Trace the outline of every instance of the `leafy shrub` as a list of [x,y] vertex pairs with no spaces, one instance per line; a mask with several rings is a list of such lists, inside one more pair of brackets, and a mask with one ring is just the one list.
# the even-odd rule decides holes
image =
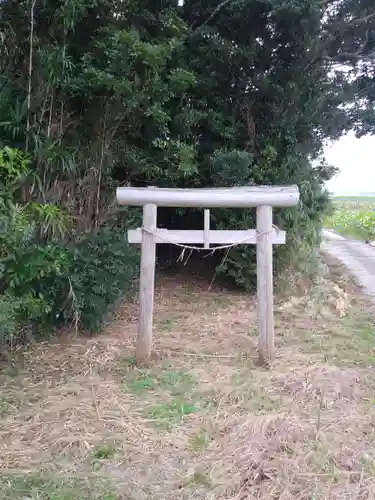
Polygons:
[[[320,265],[319,250],[322,219],[329,205],[328,193],[324,190],[322,178],[311,169],[311,176],[306,180],[299,181],[300,199],[298,206],[273,210],[273,221],[275,225],[286,232],[286,245],[274,246],[275,275],[283,275],[293,268],[295,273],[312,277]],[[256,282],[256,247],[252,245],[238,245],[223,253],[217,270],[219,274],[241,288],[248,289],[254,289]],[[240,230],[256,227],[256,209],[218,209],[212,211],[212,223],[219,229],[227,229]],[[246,166],[246,162],[251,162],[251,155],[221,155],[220,159],[223,163],[228,162],[226,169],[220,164],[222,174],[236,171],[240,174],[242,170],[238,165]],[[254,184],[248,176],[242,180],[239,176],[236,183],[245,185]],[[227,173],[228,181],[223,180],[222,185],[236,185],[234,178]],[[235,168],[230,166],[233,161]]]
[[43,281],[53,282],[67,270],[67,253],[61,243],[52,239],[46,239],[50,232],[55,232],[55,220],[59,221],[59,227],[62,232],[63,211],[58,207],[51,207],[23,202],[20,195],[22,184],[29,172],[29,164],[27,156],[20,151],[6,147],[0,151],[0,294],[0,345],[3,349],[12,345],[23,338],[43,329],[49,325],[49,316],[57,299],[52,293],[42,294]]
[[14,340],[18,340],[20,332],[18,317],[20,302],[16,297],[8,294],[0,295],[0,353],[12,347]]
[[[254,245],[240,245],[232,248],[228,251],[224,250],[224,253],[218,267],[218,273],[225,278],[242,288],[247,289],[253,288],[256,282],[256,249]],[[213,220],[219,229],[228,229],[239,230],[255,227],[255,209],[249,209],[245,210],[241,209],[221,209],[214,212]]]
[[105,228],[95,233],[89,233],[76,244],[74,248],[70,248],[71,261],[69,270],[70,298],[69,302],[61,313],[66,320],[79,322],[82,327],[91,331],[98,330],[106,316],[122,297],[131,295],[134,283],[139,274],[139,252],[127,243],[126,231],[122,227],[114,226]]
[[[94,330],[99,328],[107,313],[120,298],[132,290],[132,285],[139,269],[137,252],[126,244],[126,231],[121,225],[103,228],[94,233],[85,234],[78,239],[69,239],[69,218],[63,209],[55,204],[45,204],[23,201],[20,195],[22,184],[28,173],[28,158],[20,151],[5,148],[0,151],[0,282],[0,350],[4,350],[24,340],[50,332],[57,324],[73,322],[86,329]],[[122,225],[127,223],[126,213]]]
[[[139,259],[137,250],[127,245],[126,232],[116,227],[108,227],[95,233],[89,233],[76,242],[63,246],[63,242],[41,245],[31,244],[28,249],[23,248],[15,251],[8,263],[3,274],[7,279],[7,295],[1,296],[0,313],[0,326],[3,338],[3,345],[10,345],[31,335],[38,336],[49,332],[57,325],[73,323],[83,329],[91,331],[97,331],[108,314],[122,297],[130,295],[133,290],[133,285],[139,273]],[[19,297],[16,302],[13,297]]]

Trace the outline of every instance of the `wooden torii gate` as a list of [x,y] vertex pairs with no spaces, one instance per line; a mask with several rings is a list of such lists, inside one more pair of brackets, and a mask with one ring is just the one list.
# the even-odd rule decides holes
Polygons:
[[[139,365],[149,365],[151,355],[156,253],[156,243],[163,243],[193,245],[201,245],[206,249],[210,249],[212,244],[227,247],[243,244],[255,244],[257,248],[257,303],[259,327],[259,356],[262,363],[270,364],[274,358],[273,270],[272,245],[285,243],[285,232],[279,230],[273,224],[272,207],[289,207],[297,205],[299,200],[299,191],[297,186],[253,186],[249,187],[181,189],[152,187],[146,188],[121,187],[117,189],[117,200],[120,205],[143,206],[143,219],[142,228],[128,231],[129,243],[141,243],[141,260],[139,302],[139,326],[136,347],[136,360]],[[204,209],[204,230],[172,230],[157,228],[157,206],[170,207],[192,207]],[[210,230],[210,215],[209,208],[240,207],[244,208],[256,207],[256,229],[238,231],[224,230]]]

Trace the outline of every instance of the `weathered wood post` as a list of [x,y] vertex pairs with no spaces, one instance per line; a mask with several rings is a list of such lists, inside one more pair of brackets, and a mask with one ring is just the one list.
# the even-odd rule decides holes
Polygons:
[[149,365],[152,343],[153,309],[154,303],[155,276],[156,254],[156,245],[154,233],[157,223],[157,205],[153,204],[146,204],[143,208],[143,215],[141,249],[141,260],[139,294],[139,316],[138,333],[136,345],[136,360],[138,365],[142,366]]
[[272,206],[259,206],[256,211],[257,243],[256,247],[257,255],[257,305],[259,328],[259,353],[260,363],[269,364],[274,360],[274,323],[273,300],[273,254],[272,233],[273,227]]
[[204,212],[204,249],[209,249],[210,247],[210,211],[209,209],[205,209]]
[[[191,189],[157,188],[151,189],[126,187],[117,189],[117,200],[122,205],[143,206],[143,228],[128,231],[129,243],[142,243],[140,289],[140,313],[136,352],[137,364],[146,365],[150,362],[152,343],[152,328],[154,293],[156,244],[201,245],[200,249],[210,249],[212,244],[227,249],[235,245],[257,244],[257,283],[259,334],[259,356],[261,362],[269,364],[274,358],[273,278],[272,251],[273,244],[285,244],[285,232],[273,228],[272,213],[273,207],[289,207],[297,205],[299,198],[298,186],[245,186],[230,188],[206,188]],[[157,206],[170,207],[195,207],[204,209],[204,230],[170,230],[157,228]],[[210,230],[210,209],[216,207],[240,207],[244,208],[257,207],[257,229],[237,230]],[[195,245],[186,248],[197,249]]]

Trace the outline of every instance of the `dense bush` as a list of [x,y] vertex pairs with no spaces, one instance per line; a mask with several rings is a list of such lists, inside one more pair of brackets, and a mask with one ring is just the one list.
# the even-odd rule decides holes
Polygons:
[[139,252],[128,244],[126,229],[120,225],[108,226],[99,231],[85,235],[70,251],[69,284],[69,300],[62,313],[65,319],[74,322],[78,321],[86,329],[97,332],[108,313],[118,304],[119,299],[132,294],[134,284],[139,275]]
[[22,187],[29,174],[29,162],[26,155],[19,151],[5,147],[0,153],[0,187],[1,191],[0,208],[0,349],[11,346],[27,337],[40,336],[63,322],[73,322],[82,328],[94,330],[99,328],[107,313],[120,297],[130,293],[134,279],[138,273],[138,254],[134,249],[130,249],[126,242],[126,230],[118,224],[81,235],[79,240],[69,240],[69,218],[63,209],[54,204],[45,204],[33,202],[22,202]]

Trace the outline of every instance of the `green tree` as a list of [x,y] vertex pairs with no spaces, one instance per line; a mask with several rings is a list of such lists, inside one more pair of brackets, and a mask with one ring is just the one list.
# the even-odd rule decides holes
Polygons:
[[[289,232],[288,246],[278,251],[277,267],[290,264],[289,254],[298,265],[300,252],[309,260],[319,238],[319,228],[327,202],[324,183],[334,171],[323,162],[315,166],[325,143],[354,128],[358,134],[374,132],[374,66],[375,14],[372,0],[204,0],[158,0],[131,0],[114,2],[109,0],[4,0],[0,5],[0,146],[9,169],[11,156],[26,151],[27,170],[16,190],[8,183],[1,188],[22,217],[20,238],[34,230],[32,238],[42,252],[67,250],[66,260],[50,305],[49,322],[79,320],[95,329],[111,305],[129,288],[136,269],[133,251],[127,248],[120,264],[125,229],[138,215],[137,211],[119,209],[113,197],[116,185],[199,187],[250,184],[299,184],[302,203],[295,209],[275,212],[276,223]],[[236,283],[248,288],[254,281],[254,248],[233,248],[218,269]],[[246,228],[255,225],[252,210],[214,210],[212,223],[218,227]],[[161,222],[168,227],[202,227],[200,210],[161,210]],[[39,274],[37,292],[43,294],[50,281]],[[3,224],[9,223],[9,206],[3,206]],[[17,255],[17,266],[25,266],[28,258]],[[3,295],[9,292],[10,283],[3,281]],[[99,265],[105,268],[99,277],[94,271]],[[120,286],[115,268],[122,269]],[[34,219],[44,222],[36,228]]]

